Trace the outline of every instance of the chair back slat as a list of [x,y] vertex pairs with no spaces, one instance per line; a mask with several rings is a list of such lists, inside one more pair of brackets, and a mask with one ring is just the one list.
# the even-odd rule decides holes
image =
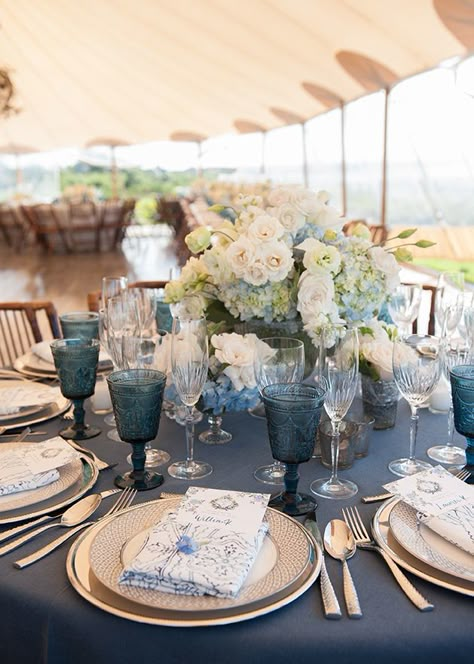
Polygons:
[[[11,366],[16,359],[26,353],[33,344],[43,340],[43,331],[49,331],[53,338],[61,338],[59,322],[56,310],[52,302],[12,302],[0,303],[0,358],[2,366]],[[43,314],[44,320],[41,326],[37,314]]]

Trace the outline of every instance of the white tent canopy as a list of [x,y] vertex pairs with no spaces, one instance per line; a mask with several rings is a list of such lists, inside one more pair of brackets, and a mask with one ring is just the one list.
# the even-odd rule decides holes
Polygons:
[[310,118],[337,104],[339,99],[345,102],[434,66],[447,58],[463,55],[474,48],[474,0],[238,0],[28,0],[3,0],[0,12],[0,66],[9,68],[18,92],[16,102],[22,112],[0,122],[0,143],[15,142],[46,150],[69,146],[83,146],[99,136],[114,136],[129,144],[168,139],[179,131],[208,137],[238,131],[238,120],[269,129],[283,125],[286,118]]

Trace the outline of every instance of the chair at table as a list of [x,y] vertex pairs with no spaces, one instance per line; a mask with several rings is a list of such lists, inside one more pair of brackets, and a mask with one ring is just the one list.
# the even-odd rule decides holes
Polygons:
[[107,201],[102,205],[99,215],[99,249],[113,250],[119,247],[122,241],[128,226],[130,225],[135,205],[135,199],[128,199],[121,201],[113,200]]
[[61,338],[61,334],[58,316],[53,303],[49,301],[33,301],[29,302],[0,302],[0,366],[11,366],[15,359],[26,353],[33,344],[43,340],[43,334],[48,334],[55,338]]
[[4,238],[7,245],[13,249],[18,253],[23,249],[27,242],[30,229],[30,224],[18,206],[1,205],[0,208],[0,231]]
[[92,201],[77,203],[70,203],[68,207],[68,219],[67,224],[69,236],[71,237],[71,243],[74,250],[85,248],[100,251],[100,238],[99,215],[96,206]]
[[55,210],[53,205],[47,204],[39,204],[30,206],[21,206],[21,210],[25,215],[33,228],[38,244],[50,254],[57,249],[61,249],[67,252],[71,250],[66,231],[62,224],[58,214]]
[[[147,281],[138,281],[132,282],[128,284],[128,288],[142,288],[161,289],[165,287],[169,280],[149,280]],[[95,291],[88,293],[87,300],[88,310],[91,311],[98,312],[101,307],[101,291]]]

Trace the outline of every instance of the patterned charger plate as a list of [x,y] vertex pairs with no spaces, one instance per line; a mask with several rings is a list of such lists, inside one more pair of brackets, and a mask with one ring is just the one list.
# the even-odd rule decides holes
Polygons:
[[474,558],[467,552],[452,544],[418,521],[416,510],[400,500],[391,511],[389,522],[392,533],[399,543],[414,556],[440,570],[474,583]]
[[373,527],[374,537],[378,545],[396,562],[402,567],[415,575],[441,587],[466,595],[474,597],[474,582],[468,581],[440,570],[430,565],[414,556],[401,545],[394,536],[390,527],[390,516],[392,511],[399,501],[395,498],[383,504],[376,513],[373,522]]
[[163,499],[131,508],[98,524],[76,541],[69,553],[67,567],[69,578],[74,588],[91,603],[111,613],[140,622],[172,626],[196,626],[224,624],[246,620],[275,610],[293,601],[309,588],[318,576],[321,563],[319,550],[314,548],[309,536],[301,525],[289,517],[271,509],[266,512],[269,523],[269,535],[238,597],[233,599],[224,599],[207,596],[191,597],[119,585],[118,579],[125,563],[138,552],[146,538],[148,530],[167,512],[179,504],[179,499]]

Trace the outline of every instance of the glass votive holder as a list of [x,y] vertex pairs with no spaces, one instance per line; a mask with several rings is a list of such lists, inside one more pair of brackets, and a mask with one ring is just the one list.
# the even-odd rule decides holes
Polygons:
[[81,311],[83,312],[72,312],[59,315],[59,318],[63,335],[63,338],[79,338],[86,341],[99,338],[99,316],[97,312]]
[[109,390],[106,377],[102,375],[101,376],[97,376],[94,394],[90,398],[91,409],[94,414],[101,415],[105,415],[111,413],[113,409]]
[[353,416],[349,415],[348,420],[356,425],[357,429],[356,433],[354,434],[355,438],[355,458],[362,458],[367,456],[369,451],[370,436],[374,426],[375,421],[374,417],[367,415]]
[[[357,435],[359,430],[356,423],[348,420],[343,420],[340,425],[340,441],[339,445],[338,470],[342,470],[350,468],[353,464],[355,457],[355,448]],[[331,420],[319,422],[319,438],[321,455],[320,460],[323,466],[330,469],[332,468],[331,455],[332,427]]]

